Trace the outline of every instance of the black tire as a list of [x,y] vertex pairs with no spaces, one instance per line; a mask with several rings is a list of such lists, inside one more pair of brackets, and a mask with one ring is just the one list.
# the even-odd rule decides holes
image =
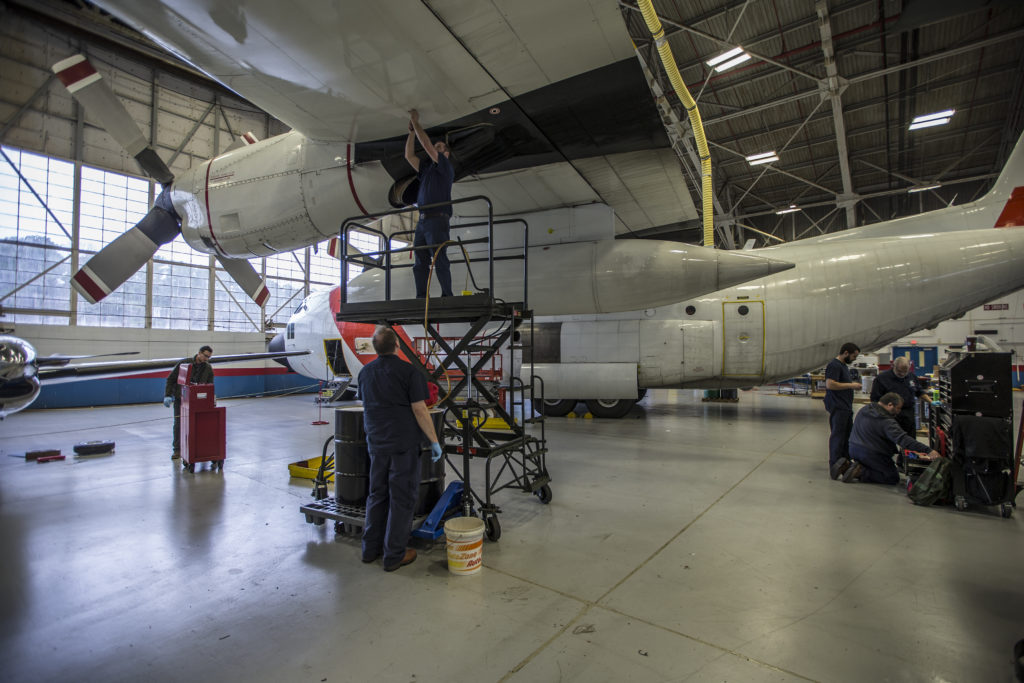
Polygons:
[[578,402],[578,399],[545,399],[544,401],[540,401],[535,404],[535,408],[538,413],[545,416],[556,417],[563,417],[573,410]]
[[541,488],[534,492],[542,504],[549,504],[552,499],[552,492],[550,487],[547,483],[541,487]]
[[194,473],[195,471],[195,465],[194,463],[190,463],[187,465],[187,469],[189,473]]
[[76,444],[73,448],[74,452],[78,455],[93,455],[104,454],[109,452],[113,452],[115,446],[115,442],[98,440],[99,441],[89,441]]
[[501,533],[500,523],[496,515],[492,515],[485,518],[485,534],[489,541],[496,542],[500,539]]
[[957,511],[965,511],[967,508],[967,503],[965,498],[961,495],[955,496],[954,504]]
[[637,402],[642,401],[646,396],[648,392],[648,388],[641,388],[638,393],[637,399]]
[[1004,502],[1001,506],[1000,512],[1002,517],[1007,519],[1011,518],[1013,512],[1013,508],[1012,504],[1008,502]]
[[585,401],[588,409],[593,416],[599,418],[620,418],[625,416],[636,403],[636,400],[624,399],[589,399]]

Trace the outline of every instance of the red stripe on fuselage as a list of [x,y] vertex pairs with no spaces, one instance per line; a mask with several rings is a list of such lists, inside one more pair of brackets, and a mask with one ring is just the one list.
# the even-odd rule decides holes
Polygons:
[[351,194],[356,203],[357,207],[365,214],[369,213],[362,204],[357,194],[352,176],[352,167],[351,144],[348,144],[346,149],[347,165],[347,176]]
[[97,73],[93,66],[87,60],[83,59],[82,61],[61,71],[57,75],[58,79],[63,83],[65,87],[69,87],[80,81]]
[[994,227],[998,228],[1007,227],[1019,227],[1024,226],[1024,187],[1015,187],[1012,192],[1010,197],[996,222]]
[[73,280],[86,290],[96,303],[106,297],[106,293],[84,270],[80,270],[73,276]]
[[208,223],[208,227],[210,235],[213,240],[218,252],[222,255],[227,256],[219,243],[213,231],[211,211],[210,208],[210,191],[209,182],[213,159],[207,162],[207,163],[207,168],[205,176],[205,205]]
[[[344,343],[363,365],[373,360],[377,357],[375,353],[363,354],[356,351],[356,338],[372,338],[377,326],[369,323],[362,323],[342,322],[337,320],[337,314],[340,309],[340,287],[336,287],[330,291],[329,301],[330,311]],[[401,326],[395,326],[394,330],[405,342],[411,348],[415,348],[413,341]],[[398,353],[400,357],[407,361],[409,360],[400,347]]]

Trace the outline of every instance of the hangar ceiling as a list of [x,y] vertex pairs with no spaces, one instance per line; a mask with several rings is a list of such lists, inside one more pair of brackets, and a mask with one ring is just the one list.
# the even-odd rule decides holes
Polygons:
[[[712,154],[717,223],[721,234],[765,243],[765,233],[787,241],[970,201],[988,189],[1024,127],[1024,4],[1013,0],[829,0],[790,2],[782,0],[654,0],[678,66],[700,109]],[[203,77],[85,0],[7,1],[4,5],[86,33],[109,44],[163,62],[191,79]],[[648,64],[676,117],[685,127],[687,118],[665,77],[646,27],[632,0],[617,3],[640,58]],[[699,242],[699,225],[696,221],[643,231],[639,236]],[[752,58],[734,68],[718,73],[705,61],[733,47],[742,47]],[[912,131],[907,129],[914,116],[955,109],[950,124]],[[697,206],[697,175],[682,144],[678,149]],[[744,157],[774,150],[779,161],[752,167]],[[908,189],[938,186],[916,193]],[[792,205],[799,210],[778,215]]]

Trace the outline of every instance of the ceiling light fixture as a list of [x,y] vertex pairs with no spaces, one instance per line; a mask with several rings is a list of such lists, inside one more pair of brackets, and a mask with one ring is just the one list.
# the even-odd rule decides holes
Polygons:
[[763,153],[747,156],[745,158],[749,164],[753,166],[774,162],[780,160],[775,151]]
[[714,68],[715,72],[721,72],[734,67],[750,59],[751,55],[743,51],[743,47],[736,47],[718,55],[706,61],[707,65]]
[[782,215],[799,211],[801,209],[794,204],[791,204],[788,208],[776,211],[775,214],[778,215]]
[[955,109],[951,109],[943,111],[919,116],[914,118],[909,126],[909,130],[913,130],[940,125],[944,125],[950,122],[951,118],[955,113]]
[[915,193],[930,190],[936,189],[942,186],[941,183],[927,185],[915,186],[908,188],[907,193]]

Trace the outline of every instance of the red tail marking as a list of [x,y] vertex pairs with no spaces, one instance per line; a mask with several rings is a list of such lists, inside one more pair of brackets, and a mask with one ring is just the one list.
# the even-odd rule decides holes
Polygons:
[[88,61],[83,59],[83,60],[57,73],[59,79],[65,87],[71,87],[76,83],[97,73],[94,68]]
[[1003,210],[997,220],[994,227],[998,228],[1007,227],[1019,227],[1024,226],[1024,187],[1015,187]]

